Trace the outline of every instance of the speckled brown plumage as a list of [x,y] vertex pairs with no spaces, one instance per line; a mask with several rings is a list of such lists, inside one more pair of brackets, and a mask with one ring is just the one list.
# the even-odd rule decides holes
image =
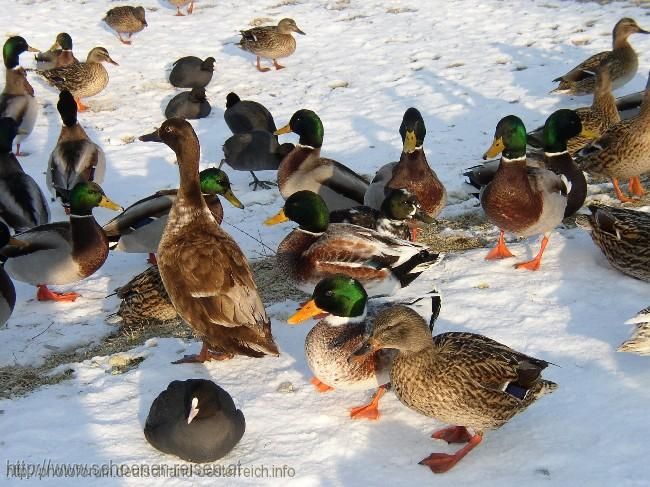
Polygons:
[[119,6],[109,10],[103,20],[113,29],[119,34],[125,33],[130,35],[139,32],[144,29],[147,25],[145,17],[145,11],[143,7]]

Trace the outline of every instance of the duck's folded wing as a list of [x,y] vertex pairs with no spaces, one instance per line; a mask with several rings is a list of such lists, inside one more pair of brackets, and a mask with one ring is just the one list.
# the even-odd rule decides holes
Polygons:
[[320,164],[330,165],[334,169],[329,171],[317,171],[314,173],[318,182],[330,188],[337,193],[347,197],[361,204],[364,202],[364,196],[368,188],[369,184],[367,180],[350,169],[346,166],[336,161],[330,159],[322,158]]
[[563,81],[561,80],[576,82],[595,76],[596,69],[600,66],[601,62],[610,55],[610,51],[603,51],[588,58],[563,76],[557,78],[552,81]]
[[546,169],[533,167],[526,167],[531,186],[541,192],[550,194],[559,193],[566,196],[571,191],[571,184],[564,175],[558,175],[551,171]]
[[156,193],[135,203],[122,212],[122,213],[105,224],[103,228],[109,238],[128,234],[154,220],[168,214],[176,196],[176,190],[165,190]]

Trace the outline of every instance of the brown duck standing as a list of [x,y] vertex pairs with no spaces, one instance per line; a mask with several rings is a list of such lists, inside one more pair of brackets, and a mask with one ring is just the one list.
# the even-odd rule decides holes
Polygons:
[[[118,33],[119,40],[124,44],[131,45],[131,35],[141,31],[148,26],[145,17],[145,9],[141,6],[136,7],[128,6],[119,6],[109,10],[103,20],[114,30]],[[121,37],[124,32],[129,37],[126,40]]]
[[204,341],[199,355],[188,356],[176,362],[202,362],[213,359],[221,360],[231,358],[236,354],[257,357],[279,354],[271,333],[270,321],[260,297],[246,258],[237,244],[216,222],[201,193],[199,174],[200,147],[198,139],[191,125],[186,120],[171,118],[166,121],[153,133],[139,137],[141,141],[163,142],[176,152],[180,174],[180,186],[158,249],[158,265],[163,282],[171,300],[178,313]]

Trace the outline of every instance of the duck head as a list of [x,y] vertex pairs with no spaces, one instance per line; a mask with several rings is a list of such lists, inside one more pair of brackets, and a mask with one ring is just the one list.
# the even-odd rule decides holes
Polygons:
[[630,18],[623,18],[618,21],[613,30],[613,42],[614,48],[619,47],[619,45],[625,42],[630,35],[637,33],[646,34],[650,34],[650,31],[643,29],[638,25],[634,19]]
[[315,148],[322,147],[324,132],[322,121],[315,112],[305,109],[301,109],[294,113],[288,124],[274,132],[275,135],[285,134],[291,132],[296,133],[299,137],[299,144]]
[[295,32],[302,35],[305,35],[305,32],[298,28],[296,21],[290,18],[283,18],[278,24],[278,31],[282,34],[288,34],[292,32]]
[[3,47],[3,58],[6,69],[13,69],[19,65],[19,55],[26,51],[38,52],[38,49],[30,47],[24,38],[20,36],[13,36],[8,38]]
[[77,121],[77,105],[72,94],[67,89],[63,89],[60,93],[57,105],[57,109],[64,124],[69,127],[76,125]]
[[427,223],[431,223],[435,220],[423,212],[417,197],[404,189],[392,189],[382,203],[381,208],[382,213],[392,220],[406,220],[415,219]]
[[300,228],[312,233],[320,233],[325,232],[329,223],[329,211],[325,202],[321,196],[309,190],[303,190],[292,194],[285,202],[283,209],[274,216],[265,221],[265,225],[274,225],[291,220],[299,224]]
[[399,131],[403,142],[403,153],[411,153],[422,147],[426,133],[426,129],[425,124],[420,112],[416,108],[411,107],[405,111]]
[[487,152],[483,155],[483,159],[492,158],[502,153],[504,158],[511,159],[517,159],[525,156],[526,152],[526,129],[521,119],[513,115],[509,115],[500,120],[496,128],[493,142]]
[[147,27],[148,25],[145,18],[145,9],[141,6],[139,6],[134,8],[134,14],[137,19],[143,24],[143,26]]
[[221,195],[231,203],[235,207],[242,209],[244,206],[237,198],[232,191],[230,182],[228,176],[223,170],[216,168],[210,168],[200,171],[199,176],[202,194],[213,195]]
[[73,45],[71,36],[67,33],[63,32],[58,34],[55,40],[55,42],[51,49],[73,50]]
[[557,153],[567,151],[567,141],[573,137],[580,135],[589,138],[596,138],[598,134],[583,128],[581,121],[575,111],[567,109],[561,109],[554,112],[545,122],[543,134],[543,144],[545,153]]
[[107,50],[103,47],[95,47],[88,54],[86,62],[93,62],[98,63],[107,62],[114,65],[119,66],[119,64],[112,59],[109,54]]
[[70,207],[72,215],[86,215],[91,214],[93,209],[100,206],[117,211],[123,211],[122,207],[114,202],[106,196],[102,188],[96,183],[88,181],[79,183],[75,185],[70,194]]

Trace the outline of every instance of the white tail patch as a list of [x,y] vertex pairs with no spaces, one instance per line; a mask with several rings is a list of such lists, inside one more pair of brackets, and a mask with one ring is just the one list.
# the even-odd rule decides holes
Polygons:
[[560,176],[565,186],[567,194],[568,194],[571,192],[572,186],[571,182],[567,179],[565,175],[562,175]]
[[191,409],[187,419],[188,426],[197,415],[199,411],[198,404],[198,398],[194,397],[192,400],[191,405]]

